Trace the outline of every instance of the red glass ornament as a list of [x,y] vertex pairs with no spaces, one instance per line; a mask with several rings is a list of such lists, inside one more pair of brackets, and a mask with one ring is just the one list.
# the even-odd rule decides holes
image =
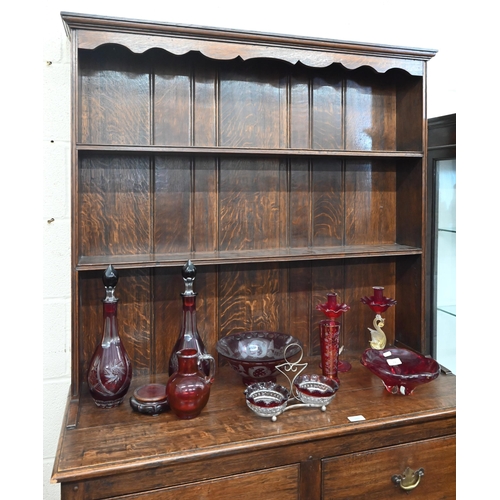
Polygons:
[[90,392],[97,407],[108,408],[115,407],[121,403],[129,388],[132,376],[132,369],[130,360],[118,332],[117,319],[117,310],[118,300],[113,294],[118,281],[118,275],[111,264],[104,273],[103,280],[107,294],[103,302],[103,314],[104,320],[102,340],[96,349],[91,360],[87,378]]
[[[183,349],[177,352],[178,366],[178,370],[169,379],[167,383],[166,391],[168,402],[172,411],[181,419],[191,419],[197,417],[206,405],[209,399],[211,384],[213,383],[215,370],[215,361],[213,357],[209,355],[199,355],[196,349]],[[200,369],[200,361],[207,360],[210,367],[210,372],[207,377]]]
[[327,293],[327,303],[317,305],[316,309],[322,311],[329,319],[323,320],[319,322],[321,358],[321,367],[323,376],[324,376],[339,382],[338,375],[338,371],[348,371],[351,367],[349,363],[345,362],[339,366],[339,355],[340,323],[334,320],[351,308],[346,304],[337,304],[337,293]]

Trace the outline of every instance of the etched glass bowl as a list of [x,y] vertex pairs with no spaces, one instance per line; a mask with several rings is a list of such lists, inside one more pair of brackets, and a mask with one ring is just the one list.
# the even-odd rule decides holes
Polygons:
[[284,387],[273,382],[258,382],[250,385],[246,388],[245,393],[247,406],[259,416],[264,417],[269,417],[274,421],[286,408],[289,397],[289,391]]
[[321,375],[311,374],[313,375],[299,375],[293,382],[296,398],[302,402],[302,403],[317,406],[326,406],[332,401],[340,385],[334,380]]
[[298,339],[285,333],[265,331],[250,331],[246,332],[229,334],[218,341],[216,347],[217,351],[242,378],[245,385],[249,385],[256,382],[276,382],[276,378],[279,372],[275,367],[285,361],[285,348],[287,358],[291,358],[301,351],[301,345]]
[[430,382],[438,377],[440,369],[439,364],[434,359],[423,356],[407,349],[397,348],[392,347],[380,350],[372,349],[366,349],[361,358],[361,363],[382,380],[386,388],[390,393],[395,394],[410,395],[420,385]]

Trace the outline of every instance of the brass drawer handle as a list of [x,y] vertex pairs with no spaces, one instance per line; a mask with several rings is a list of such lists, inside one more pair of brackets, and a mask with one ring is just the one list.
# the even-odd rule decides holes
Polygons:
[[424,469],[420,468],[414,472],[411,468],[407,467],[402,475],[392,475],[392,481],[395,485],[400,486],[403,490],[408,491],[412,490],[418,486],[421,478],[424,474]]

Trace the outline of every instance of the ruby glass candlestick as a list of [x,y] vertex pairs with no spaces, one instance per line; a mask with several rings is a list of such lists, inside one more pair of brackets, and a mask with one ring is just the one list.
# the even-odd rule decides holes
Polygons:
[[386,335],[381,329],[384,325],[384,318],[380,315],[388,309],[388,308],[397,304],[396,300],[383,296],[384,287],[378,286],[373,287],[374,294],[371,296],[366,296],[361,298],[361,302],[369,306],[371,310],[375,312],[376,315],[373,321],[374,329],[368,328],[371,334],[370,346],[374,349],[380,350],[385,348],[386,342]]
[[343,363],[339,362],[339,351],[340,323],[335,320],[351,308],[346,304],[337,304],[338,293],[327,293],[327,303],[317,305],[316,309],[322,311],[328,318],[319,322],[321,357],[321,368],[324,376],[339,382],[338,375],[338,371],[348,371],[351,367],[349,363],[345,362]]

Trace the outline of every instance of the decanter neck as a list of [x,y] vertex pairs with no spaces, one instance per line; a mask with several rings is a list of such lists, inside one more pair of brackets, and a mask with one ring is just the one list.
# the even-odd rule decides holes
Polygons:
[[190,296],[182,295],[183,307],[183,311],[196,311],[196,294],[192,295],[188,295]]
[[102,342],[101,343],[102,347],[106,347],[110,345],[111,342],[115,342],[119,337],[117,325],[117,305],[118,301],[112,302],[108,302],[104,300],[103,303],[103,318],[104,322]]
[[118,301],[116,300],[115,302],[111,302],[103,301],[103,313],[104,317],[115,317],[116,319]]
[[182,333],[185,335],[195,335],[197,330],[196,317],[196,296],[183,296],[183,316]]

